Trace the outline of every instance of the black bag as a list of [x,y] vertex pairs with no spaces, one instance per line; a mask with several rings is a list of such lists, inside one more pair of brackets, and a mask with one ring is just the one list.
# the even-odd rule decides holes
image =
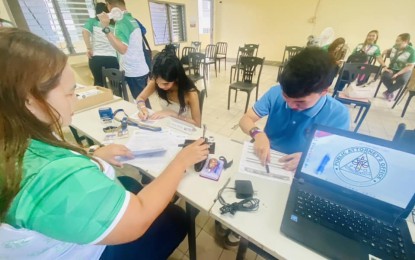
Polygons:
[[368,55],[366,53],[359,51],[358,52],[352,53],[348,58],[346,62],[349,63],[366,63],[368,60]]
[[151,73],[152,65],[152,52],[149,44],[147,39],[145,35],[146,31],[145,27],[136,19],[134,20],[136,20],[138,24],[142,34],[143,46],[144,58],[145,56],[146,63]]

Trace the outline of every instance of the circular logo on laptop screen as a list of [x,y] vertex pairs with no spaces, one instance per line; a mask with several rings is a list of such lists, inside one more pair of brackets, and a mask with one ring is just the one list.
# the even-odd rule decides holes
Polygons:
[[334,159],[334,170],[337,176],[343,181],[354,186],[370,186],[379,183],[387,175],[387,163],[384,157],[379,152],[367,147],[351,147],[340,152]]

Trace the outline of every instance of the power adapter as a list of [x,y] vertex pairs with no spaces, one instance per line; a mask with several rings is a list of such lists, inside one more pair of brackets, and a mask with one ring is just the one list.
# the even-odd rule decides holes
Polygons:
[[253,187],[251,181],[247,180],[235,180],[235,185],[236,197],[239,199],[245,199],[252,198],[253,196]]

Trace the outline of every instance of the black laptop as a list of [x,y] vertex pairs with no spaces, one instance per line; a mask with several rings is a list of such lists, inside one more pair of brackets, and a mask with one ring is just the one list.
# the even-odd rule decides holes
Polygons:
[[317,126],[312,133],[311,139],[307,149],[303,154],[292,184],[281,227],[282,233],[309,248],[331,259],[415,259],[414,246],[407,226],[406,219],[415,205],[415,155],[398,150],[392,142],[332,128]]

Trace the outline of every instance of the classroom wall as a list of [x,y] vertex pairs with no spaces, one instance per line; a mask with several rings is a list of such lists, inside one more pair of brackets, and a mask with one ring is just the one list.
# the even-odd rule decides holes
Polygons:
[[[347,43],[351,49],[364,40],[368,31],[376,28],[380,33],[379,44],[382,50],[391,47],[394,43],[397,35],[408,31],[415,40],[415,0],[398,0],[393,2],[384,0],[294,0],[290,1],[282,0],[215,0],[214,36],[215,42],[222,41],[228,42],[228,57],[236,57],[237,48],[245,43],[260,43],[259,56],[265,56],[267,60],[276,61],[282,59],[283,52],[286,45],[304,46],[308,35],[313,34],[318,36],[325,27],[333,27],[336,37],[344,37]],[[315,22],[312,20],[315,15]]]
[[0,18],[2,18],[9,21],[12,21],[12,18],[10,16],[6,7],[5,0],[0,0]]

